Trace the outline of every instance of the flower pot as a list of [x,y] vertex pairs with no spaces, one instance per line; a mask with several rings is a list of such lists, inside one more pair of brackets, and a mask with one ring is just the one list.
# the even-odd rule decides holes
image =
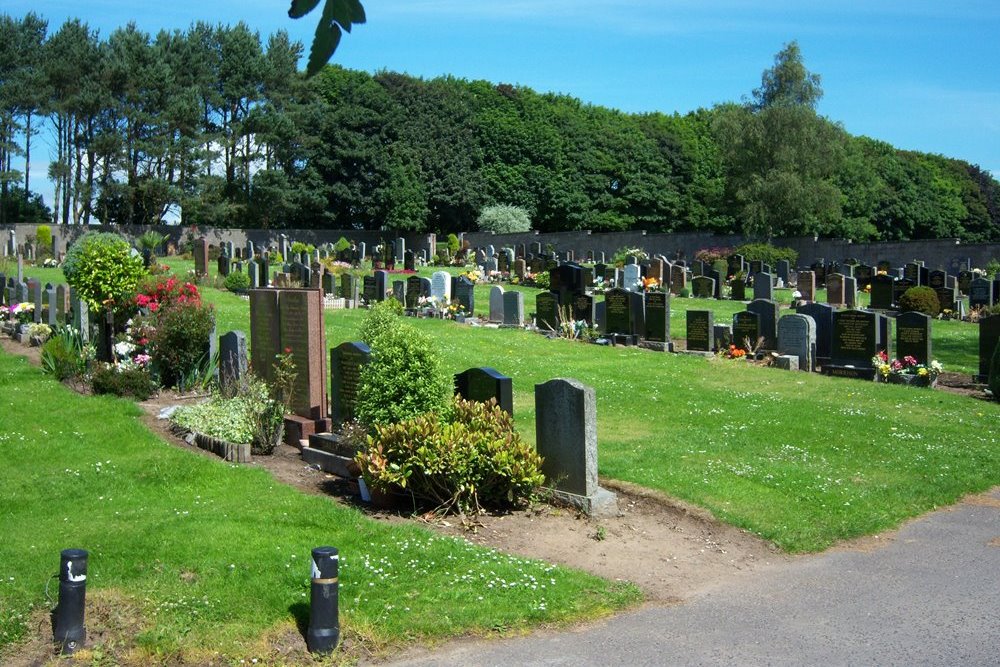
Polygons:
[[888,382],[892,384],[899,384],[918,387],[929,387],[933,384],[929,375],[925,376],[905,374],[890,373],[887,378]]

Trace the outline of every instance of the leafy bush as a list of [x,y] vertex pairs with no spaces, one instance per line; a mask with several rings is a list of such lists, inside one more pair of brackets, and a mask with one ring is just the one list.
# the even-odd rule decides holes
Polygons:
[[903,311],[912,311],[921,312],[935,318],[940,311],[940,304],[937,294],[932,288],[923,286],[916,286],[908,289],[899,299],[899,308]]
[[532,281],[535,287],[545,290],[549,289],[551,281],[551,274],[547,271],[542,271],[533,275]]
[[351,244],[345,237],[341,236],[335,244],[333,248],[335,252],[339,253],[348,250],[351,246]]
[[376,339],[382,334],[397,327],[404,312],[402,304],[396,299],[388,299],[374,304],[365,315],[359,330],[359,338],[369,346],[373,346]]
[[241,271],[233,271],[224,279],[224,286],[227,290],[235,292],[249,289],[251,281],[249,275]]
[[1000,275],[1000,260],[993,258],[986,264],[985,271],[985,276],[995,276]]
[[156,393],[157,386],[147,368],[135,367],[118,367],[108,364],[100,364],[95,368],[91,378],[92,389],[95,394],[110,394],[131,398],[143,402]]
[[93,348],[84,345],[78,332],[69,327],[59,327],[54,333],[43,345],[41,349],[41,364],[44,372],[51,374],[59,381],[81,376],[86,372],[88,362],[93,355]]
[[739,246],[735,249],[733,254],[741,254],[746,261],[760,261],[774,268],[779,260],[788,260],[791,266],[795,266],[799,254],[794,249],[785,247],[778,247],[765,243],[750,243]]
[[429,412],[442,413],[447,407],[453,388],[452,378],[443,370],[440,358],[430,338],[402,322],[400,318],[386,318],[377,323],[373,319],[366,328],[367,342],[372,349],[371,361],[363,366],[359,380],[356,416],[362,422],[371,426],[391,424]]
[[156,251],[166,239],[167,237],[161,233],[154,230],[150,230],[145,232],[136,238],[136,242],[139,247],[152,253]]
[[995,401],[1000,401],[1000,342],[998,342],[993,353],[989,369],[988,385]]
[[48,249],[51,253],[52,235],[51,227],[47,225],[39,225],[36,230],[36,239],[39,249]]
[[386,492],[400,488],[407,489],[418,499],[446,512],[455,509],[462,511],[478,511],[481,506],[504,507],[525,500],[545,479],[540,470],[542,460],[532,447],[522,442],[511,417],[493,402],[486,404],[463,400],[457,396],[453,401],[452,418],[446,422],[432,412],[394,424],[378,427],[368,449],[359,453],[357,459],[366,482],[373,489]]
[[506,205],[492,205],[483,209],[478,218],[477,224],[480,231],[491,232],[498,234],[520,233],[529,231],[531,227],[531,221],[528,212],[522,207]]
[[649,259],[648,253],[641,248],[630,248],[622,247],[617,250],[612,257],[611,264],[621,267],[624,266],[628,257],[635,257],[638,263]]
[[695,254],[695,259],[711,264],[719,260],[724,260],[735,252],[731,247],[716,246],[716,247],[705,248],[698,250]]
[[214,331],[214,311],[211,306],[204,306],[199,302],[188,301],[175,303],[169,307],[159,309],[157,314],[155,331],[152,335],[152,359],[165,386],[176,386],[184,390],[189,385],[194,375],[199,373],[210,361],[207,357],[210,339]]
[[447,247],[452,256],[453,256],[459,251],[460,247],[460,242],[458,236],[453,233],[449,233],[446,240],[447,242]]
[[128,242],[118,234],[90,232],[85,234],[68,249],[63,266],[63,272],[67,281],[95,313],[105,308],[121,308],[130,302],[138,284],[145,272],[142,258],[134,253]]
[[315,249],[314,245],[296,241],[291,244],[290,249],[291,253],[298,255],[302,253],[302,252],[313,253]]

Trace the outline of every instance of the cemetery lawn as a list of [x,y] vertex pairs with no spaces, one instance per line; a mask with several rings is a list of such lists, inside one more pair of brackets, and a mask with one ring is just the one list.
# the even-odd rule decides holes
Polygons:
[[[474,366],[489,366],[513,378],[516,423],[524,439],[534,442],[534,385],[556,377],[573,377],[596,389],[598,409],[599,474],[651,488],[711,510],[717,518],[757,534],[789,552],[820,551],[840,541],[891,529],[905,520],[1000,483],[1000,404],[946,392],[780,371],[738,361],[588,345],[517,330],[475,328],[438,320],[406,320],[433,337],[449,372],[457,373]],[[364,311],[326,311],[327,342],[330,347],[355,339]]]
[[[361,512],[278,483],[265,471],[196,455],[160,441],[140,422],[141,409],[127,400],[79,395],[48,377],[24,359],[0,352],[0,446],[5,458],[0,473],[0,649],[9,649],[33,627],[48,633],[46,590],[54,598],[59,586],[50,579],[57,570],[60,549],[78,547],[90,551],[88,599],[125,624],[129,631],[110,641],[127,641],[135,634],[135,663],[230,661],[275,658],[274,643],[299,643],[307,620],[311,548],[328,544],[340,548],[341,631],[354,658],[415,641],[510,630],[598,616],[637,602],[641,593],[629,584],[615,584],[581,572],[506,555],[436,535],[416,525],[391,525],[368,519]],[[219,311],[230,312],[222,298]]]

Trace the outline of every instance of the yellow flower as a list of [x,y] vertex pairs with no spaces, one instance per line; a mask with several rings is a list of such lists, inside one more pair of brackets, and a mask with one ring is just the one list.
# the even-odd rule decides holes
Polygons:
[[919,368],[917,372],[918,376],[927,376],[929,372],[927,368]]

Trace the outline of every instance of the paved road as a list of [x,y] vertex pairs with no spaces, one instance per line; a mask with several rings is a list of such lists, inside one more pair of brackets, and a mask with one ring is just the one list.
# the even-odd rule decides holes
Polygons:
[[699,594],[680,606],[648,608],[565,633],[548,633],[519,639],[460,643],[397,664],[430,666],[541,665],[845,665],[968,666],[1000,665],[1000,491],[1000,487],[987,494],[922,518],[901,529],[887,546],[869,552],[841,551],[805,558]]

